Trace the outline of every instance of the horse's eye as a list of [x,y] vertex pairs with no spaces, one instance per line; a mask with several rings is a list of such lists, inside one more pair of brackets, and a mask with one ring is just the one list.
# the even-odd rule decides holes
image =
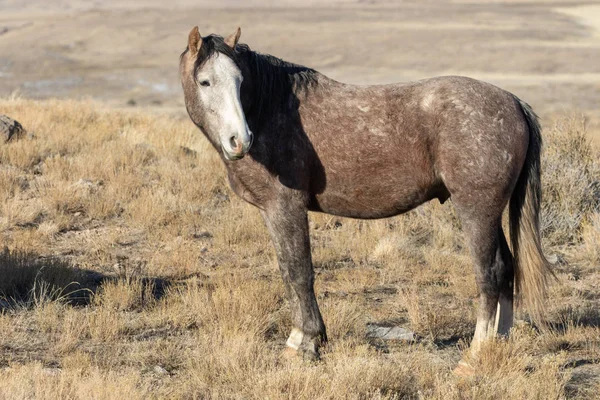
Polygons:
[[210,82],[207,80],[205,80],[201,82],[200,85],[206,87],[210,86]]

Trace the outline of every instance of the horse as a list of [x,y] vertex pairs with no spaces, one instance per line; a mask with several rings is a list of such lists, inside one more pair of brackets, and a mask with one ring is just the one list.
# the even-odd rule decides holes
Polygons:
[[[513,324],[513,303],[516,296],[522,297],[532,317],[541,317],[551,267],[542,251],[539,229],[541,194],[540,166],[541,128],[537,116],[529,105],[510,93],[488,83],[461,76],[435,77],[414,82],[369,86],[359,86],[340,83],[312,69],[253,51],[248,45],[239,43],[240,28],[226,38],[213,34],[203,37],[196,26],[189,33],[187,47],[181,55],[179,70],[187,111],[191,119],[219,153],[227,171],[230,186],[239,197],[259,209],[273,243],[291,312],[292,329],[286,344],[290,351],[310,360],[319,359],[319,349],[327,340],[326,330],[314,291],[314,276],[309,237],[308,211],[361,219],[385,218],[404,213],[432,199],[443,202],[450,198],[460,220],[475,270],[479,299],[476,326],[470,349],[476,355],[484,341],[497,336],[506,337]],[[508,203],[512,253],[504,234],[501,219]]]

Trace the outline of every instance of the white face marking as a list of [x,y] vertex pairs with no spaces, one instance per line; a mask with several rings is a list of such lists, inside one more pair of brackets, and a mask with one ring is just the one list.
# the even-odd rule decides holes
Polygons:
[[248,127],[242,107],[240,96],[240,89],[243,78],[240,70],[230,58],[220,54],[208,59],[197,74],[198,92],[199,105],[205,110],[205,126],[209,133],[217,136],[226,157],[230,159],[240,158],[248,151],[252,141],[252,134]]
[[286,343],[287,346],[297,351],[302,342],[304,336],[303,332],[296,328],[293,328],[291,333]]

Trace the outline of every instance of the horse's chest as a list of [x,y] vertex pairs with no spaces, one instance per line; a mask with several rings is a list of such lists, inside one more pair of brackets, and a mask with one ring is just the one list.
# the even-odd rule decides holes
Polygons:
[[228,174],[228,178],[231,189],[243,200],[258,207],[263,210],[266,199],[271,191],[269,184],[266,180],[264,175],[257,176],[250,174],[237,173],[229,169]]

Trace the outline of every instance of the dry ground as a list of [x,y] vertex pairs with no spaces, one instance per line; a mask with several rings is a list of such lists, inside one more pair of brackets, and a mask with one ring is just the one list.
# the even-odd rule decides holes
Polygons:
[[[279,357],[291,325],[275,258],[258,212],[231,194],[218,156],[186,120],[131,111],[110,111],[90,102],[17,100],[0,100],[0,108],[20,121],[34,135],[0,146],[0,237],[6,248],[0,256],[0,398],[156,398],[374,398],[507,399],[592,398],[600,389],[600,228],[598,155],[589,147],[580,118],[560,121],[559,125],[546,128],[544,230],[546,251],[555,261],[558,281],[552,288],[548,315],[553,329],[542,333],[528,323],[525,311],[510,340],[492,343],[484,349],[475,377],[461,380],[451,374],[473,332],[477,292],[470,264],[450,202],[443,206],[432,203],[397,218],[368,222],[311,214],[318,296],[331,337],[320,363],[309,364]],[[418,333],[414,343],[372,340],[366,337],[367,323],[399,324]]]

